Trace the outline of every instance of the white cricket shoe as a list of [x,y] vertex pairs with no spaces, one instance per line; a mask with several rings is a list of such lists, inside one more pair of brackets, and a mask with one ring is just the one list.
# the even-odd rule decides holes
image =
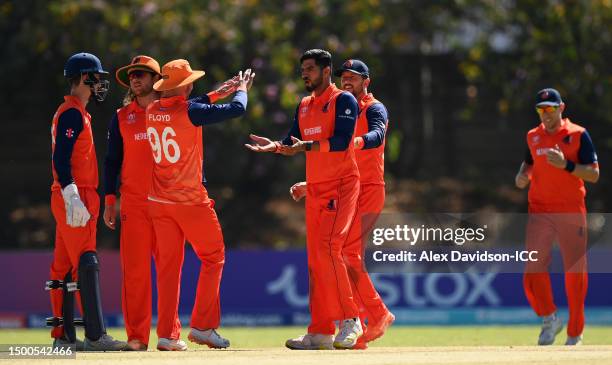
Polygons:
[[192,327],[188,337],[189,341],[202,345],[206,345],[210,348],[221,349],[228,348],[230,345],[230,341],[222,337],[217,333],[215,329],[209,329],[204,331],[193,328]]
[[561,319],[554,313],[548,316],[544,316],[543,319],[541,330],[538,341],[538,345],[551,345],[554,343],[556,335],[563,329],[563,323]]
[[339,333],[336,336],[333,343],[334,347],[340,349],[349,349],[356,345],[358,339],[363,335],[363,331],[361,323],[359,318],[353,318],[351,319],[346,319],[341,322]]
[[313,334],[309,333],[304,335],[297,338],[287,340],[285,344],[287,348],[294,350],[334,350],[333,343],[333,335],[317,334]]
[[581,335],[573,337],[572,336],[568,336],[565,345],[571,346],[575,346],[582,345],[583,338],[582,333]]
[[186,351],[188,347],[186,343],[179,339],[177,339],[159,338],[157,346],[158,351]]

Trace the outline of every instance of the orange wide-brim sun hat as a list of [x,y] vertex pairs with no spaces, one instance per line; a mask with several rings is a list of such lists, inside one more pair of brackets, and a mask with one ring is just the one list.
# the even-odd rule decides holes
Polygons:
[[159,64],[156,60],[151,57],[144,55],[138,55],[132,59],[129,65],[124,66],[120,68],[116,71],[116,78],[119,84],[126,88],[130,88],[129,76],[130,71],[140,70],[150,72],[161,76],[160,68]]
[[186,85],[195,81],[205,75],[205,71],[201,70],[192,70],[187,60],[182,59],[178,59],[166,63],[162,68],[162,79],[156,82],[153,87],[155,91],[165,91],[174,89]]

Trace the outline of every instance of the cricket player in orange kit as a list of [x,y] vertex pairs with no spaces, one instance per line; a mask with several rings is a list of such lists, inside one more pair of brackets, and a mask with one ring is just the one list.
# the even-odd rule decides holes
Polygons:
[[[96,251],[96,228],[99,206],[99,199],[96,189],[98,185],[98,171],[90,115],[85,108],[91,97],[98,102],[103,101],[108,90],[108,81],[102,78],[108,73],[103,70],[100,60],[94,55],[87,53],[77,53],[69,58],[64,69],[64,74],[70,85],[70,94],[64,97],[65,101],[60,106],[54,115],[51,128],[52,146],[52,163],[53,183],[51,187],[51,206],[56,225],[56,235],[53,261],[50,272],[51,280],[47,282],[46,289],[51,291],[51,301],[54,318],[52,318],[54,346],[74,344],[78,350],[97,351],[119,351],[125,348],[126,342],[117,341],[106,334],[102,311],[99,284],[99,263]],[[74,291],[79,291],[86,339],[82,342],[77,340],[74,325]]]
[[[393,322],[395,318],[385,305],[373,285],[364,265],[362,256],[364,248],[363,235],[373,227],[384,206],[385,194],[384,169],[384,144],[388,119],[386,107],[367,91],[371,81],[368,67],[363,61],[350,59],[344,62],[341,68],[335,71],[335,76],[340,77],[342,89],[352,93],[359,103],[359,116],[356,123],[355,136],[353,140],[357,164],[360,175],[360,191],[356,214],[350,230],[347,243],[343,249],[343,257],[348,269],[355,300],[360,309],[360,316],[364,330],[364,334],[352,349],[367,349],[367,343],[379,338]],[[298,201],[306,195],[307,185],[305,181],[292,186],[290,192],[294,200]]]
[[[306,179],[307,183],[306,206],[307,248],[309,273],[311,322],[307,334],[287,341],[286,346],[291,349],[319,349],[352,348],[363,333],[358,308],[354,300],[348,271],[342,256],[348,238],[349,230],[355,214],[359,192],[359,173],[356,162],[353,144],[353,135],[358,112],[358,105],[354,96],[337,88],[331,81],[332,69],[331,53],[323,50],[315,49],[304,52],[301,58],[301,73],[307,90],[313,94],[302,99],[296,111],[294,123],[287,137],[282,141],[274,142],[267,138],[251,135],[254,144],[245,146],[256,152],[274,152],[286,155],[293,155],[299,152],[306,152]],[[334,338],[336,320],[340,320],[340,330]]]
[[120,236],[120,249],[122,268],[122,306],[128,341],[127,350],[146,351],[148,347],[152,310],[151,261],[155,240],[152,222],[148,214],[148,192],[150,188],[153,160],[146,130],[145,109],[150,103],[159,98],[159,94],[153,90],[153,84],[161,78],[159,63],[154,59],[144,54],[133,58],[130,64],[117,70],[116,77],[119,84],[129,90],[123,105],[113,116],[108,129],[108,149],[104,165],[105,198],[104,221],[107,227],[114,230],[116,226],[116,198],[118,181],[120,180],[121,203],[120,208],[121,225]]
[[192,70],[187,60],[178,59],[167,63],[162,67],[162,79],[154,84],[154,89],[162,93],[161,98],[148,106],[146,111],[147,131],[154,162],[151,188],[149,194],[149,211],[155,231],[158,298],[158,350],[183,351],[187,349],[185,342],[180,339],[180,323],[178,319],[181,268],[183,263],[185,238],[189,241],[202,263],[191,321],[190,341],[214,348],[227,348],[231,343],[216,332],[220,322],[219,288],[224,262],[224,243],[221,228],[211,199],[202,183],[203,169],[203,155],[202,126],[241,116],[245,112],[247,103],[247,91],[251,86],[254,76],[250,69],[239,73],[236,83],[236,92],[230,104],[212,104],[209,95],[187,100],[193,88],[193,82],[204,75],[204,71]]
[[524,278],[524,285],[527,298],[534,311],[543,319],[542,329],[538,341],[538,345],[551,345],[563,327],[561,319],[557,316],[547,267],[550,262],[551,248],[554,239],[558,240],[564,263],[566,293],[568,298],[569,314],[566,345],[578,345],[582,343],[584,324],[584,302],[586,297],[588,276],[586,262],[587,231],[584,181],[596,183],[599,178],[599,168],[596,153],[591,139],[586,129],[562,117],[565,106],[558,91],[549,87],[538,92],[536,99],[536,110],[539,115],[541,124],[527,133],[528,151],[515,180],[517,187],[524,188],[530,184],[528,197],[529,205],[529,215],[526,238],[527,249],[538,251],[538,264],[528,265]]

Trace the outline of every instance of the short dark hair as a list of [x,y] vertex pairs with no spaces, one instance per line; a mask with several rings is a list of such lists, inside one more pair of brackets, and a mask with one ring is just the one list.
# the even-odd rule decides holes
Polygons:
[[303,63],[304,60],[310,59],[314,59],[316,64],[322,69],[325,67],[329,67],[332,68],[332,58],[331,53],[325,50],[319,49],[310,49],[303,53],[300,59],[300,63]]

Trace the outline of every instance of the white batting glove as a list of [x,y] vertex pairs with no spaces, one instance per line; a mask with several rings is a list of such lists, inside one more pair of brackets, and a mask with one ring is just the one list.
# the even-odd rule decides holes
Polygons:
[[84,227],[91,217],[89,212],[80,198],[77,187],[74,183],[66,186],[62,191],[62,195],[65,203],[66,211],[66,222],[71,227]]

